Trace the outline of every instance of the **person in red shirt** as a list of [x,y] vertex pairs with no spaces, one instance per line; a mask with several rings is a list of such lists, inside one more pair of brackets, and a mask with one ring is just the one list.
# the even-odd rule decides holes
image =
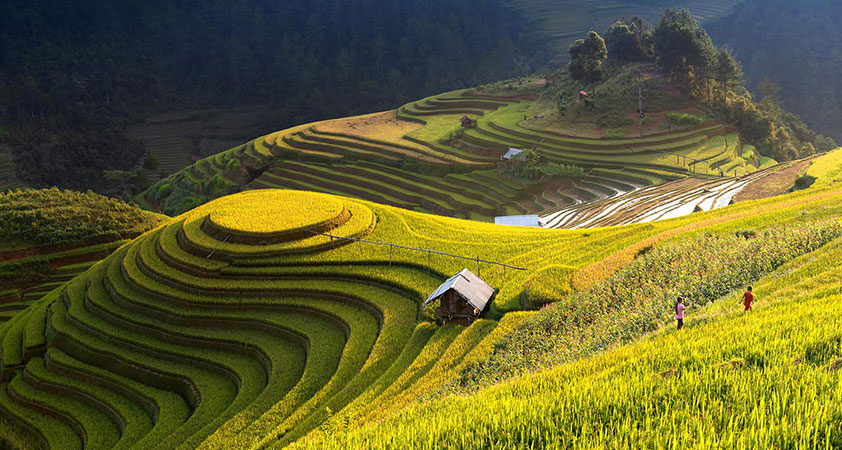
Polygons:
[[753,289],[752,286],[748,286],[747,289],[742,298],[743,303],[745,308],[744,311],[746,312],[751,310],[752,308],[751,306],[754,301],[754,296],[752,292]]

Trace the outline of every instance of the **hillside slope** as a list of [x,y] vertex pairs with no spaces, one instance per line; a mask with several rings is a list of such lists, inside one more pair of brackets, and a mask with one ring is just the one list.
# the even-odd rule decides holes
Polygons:
[[[740,177],[775,163],[742,141],[737,130],[714,120],[698,119],[697,126],[670,126],[670,112],[698,113],[693,103],[656,71],[650,71],[642,85],[647,96],[659,98],[651,104],[642,139],[634,126],[637,90],[632,78],[639,68],[631,67],[618,72],[594,91],[589,102],[574,101],[577,83],[567,80],[524,79],[438,95],[404,105],[399,110],[308,124],[273,133],[203,160],[153,185],[139,200],[149,208],[176,215],[216,197],[248,189],[277,188],[311,190],[348,196],[423,212],[489,221],[493,216],[540,213],[610,198],[648,186],[689,177]],[[526,174],[519,168],[530,163],[500,159],[511,148],[526,150],[540,162]],[[459,123],[465,114],[476,120],[475,126],[464,128]],[[559,99],[571,98],[569,105],[559,109]]]
[[57,3],[5,0],[0,5],[0,105],[0,146],[8,147],[14,155],[17,176],[31,186],[51,186],[104,192],[111,185],[102,172],[115,169],[131,170],[143,161],[143,147],[123,138],[130,126],[156,114],[187,110],[249,106],[256,99],[272,106],[263,118],[277,128],[322,118],[388,108],[396,102],[531,72],[544,58],[545,41],[538,38],[521,17],[501,0],[383,2],[379,0],[328,1],[314,2],[310,0],[211,2],[200,8],[177,0],[131,3],[118,3],[102,0]]
[[[622,286],[607,296],[611,302],[638,303],[638,316],[618,310],[593,321],[592,342],[596,355],[540,372],[526,375],[470,395],[448,396],[404,410],[384,421],[370,421],[367,426],[343,427],[341,416],[293,448],[607,448],[836,448],[842,441],[842,431],[838,419],[838,371],[842,364],[842,352],[839,346],[839,258],[842,254],[839,199],[842,189],[836,181],[842,162],[839,151],[818,160],[808,173],[822,182],[809,190],[767,200],[749,202],[701,215],[696,225],[708,224],[705,228],[681,228],[682,236],[728,241],[716,235],[735,237],[747,243],[736,247],[759,247],[776,254],[782,241],[751,243],[765,238],[759,233],[745,239],[747,230],[760,230],[773,224],[797,223],[799,245],[811,242],[820,248],[802,257],[783,261],[767,277],[751,280],[757,300],[751,313],[743,313],[738,290],[708,305],[699,302],[704,292],[691,293],[687,327],[679,332],[671,324],[631,344],[611,349],[622,328],[639,328],[651,313],[648,308],[671,310],[673,305],[648,304],[646,299],[627,298]],[[546,310],[527,322],[547,333],[567,334],[566,325],[540,321]],[[600,263],[622,264],[624,257],[639,252],[643,244],[660,245],[655,239],[621,251]],[[822,237],[803,228],[806,222],[833,229],[833,241],[822,247]],[[743,256],[745,262],[730,273],[723,273],[718,282],[732,285],[735,277],[752,265],[751,256]],[[698,277],[707,277],[722,262],[704,256]],[[581,341],[554,348],[551,342],[549,351],[581,355]],[[569,306],[566,322],[573,322],[575,313],[592,313],[600,308]],[[546,346],[532,345],[521,358],[541,358]],[[647,267],[652,272],[670,270],[668,265]],[[518,339],[542,339],[539,331],[536,337],[519,334]],[[504,340],[494,347],[503,349],[514,344]],[[548,309],[564,310],[566,305],[554,305]],[[727,252],[731,249],[710,249],[714,252]],[[721,286],[710,286],[715,291],[723,291]],[[670,314],[657,315],[661,322]],[[782,246],[794,248],[793,241]]]
[[[842,59],[839,43],[842,39],[842,17],[838,3],[832,0],[803,0],[795,3],[784,0],[748,0],[743,2],[730,14],[709,24],[711,35],[717,42],[733,49],[743,63],[748,87],[760,97],[766,97],[800,116],[812,129],[838,140],[842,140]],[[772,85],[762,82],[773,81]]]
[[112,252],[124,243],[148,230],[161,220],[161,216],[144,211],[119,201],[90,193],[80,193],[50,189],[0,193],[0,326],[50,291],[57,288]]
[[[538,279],[550,289],[597,283],[647,248],[692,233],[724,233],[838,217],[842,209],[842,187],[832,183],[773,199],[745,202],[712,212],[646,224],[578,231],[511,228],[433,216],[344,197],[288,190],[258,190],[221,198],[160,225],[38,302],[0,329],[2,355],[0,405],[10,419],[0,422],[2,435],[30,444],[41,442],[58,449],[151,446],[157,448],[261,448],[286,446],[313,432],[345,439],[341,423],[372,424],[434,393],[472,362],[488,356],[496,342],[531,317],[506,311],[520,310],[525,281]],[[489,313],[466,329],[451,323],[438,328],[419,304],[437,284],[463,267],[470,267],[499,290]],[[418,423],[436,423],[439,430],[451,426],[456,415],[447,412],[448,419],[414,422],[416,430],[395,438],[391,433],[404,425],[391,420],[395,428],[366,429],[347,435],[354,449],[360,432],[374,445],[425,446],[445,438],[423,434],[436,428],[419,427]],[[481,436],[517,446],[504,424]],[[532,276],[561,264],[574,270],[572,278]],[[819,180],[834,176],[836,163],[819,165],[814,173]],[[311,232],[366,239],[383,245],[327,237]],[[498,261],[527,270],[507,269],[484,261]],[[548,384],[529,382],[528,393]],[[438,409],[462,403],[436,403]],[[430,252],[448,252],[465,260]]]
[[837,262],[842,255],[842,243],[838,240],[826,248],[792,262],[754,286],[761,303],[749,314],[737,312],[737,293],[706,309],[690,314],[690,325],[678,332],[673,326],[637,343],[606,352],[596,357],[517,379],[470,396],[452,396],[402,412],[400,416],[366,428],[331,432],[326,439],[296,448],[430,449],[435,448],[624,448],[837,448],[842,442],[838,406],[840,399],[838,383],[842,357],[839,347],[842,306],[839,290],[840,269]]

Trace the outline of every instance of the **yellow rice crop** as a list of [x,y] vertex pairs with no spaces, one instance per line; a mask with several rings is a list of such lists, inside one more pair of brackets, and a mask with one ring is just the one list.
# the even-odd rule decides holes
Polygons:
[[213,201],[210,208],[198,208],[204,212],[211,208],[210,220],[216,225],[222,228],[250,233],[271,233],[312,227],[334,219],[342,213],[344,206],[337,198],[318,193],[277,190],[255,190]]

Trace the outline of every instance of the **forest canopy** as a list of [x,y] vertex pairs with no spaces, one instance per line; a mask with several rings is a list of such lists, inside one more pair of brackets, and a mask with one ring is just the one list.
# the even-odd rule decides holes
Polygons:
[[254,0],[249,2],[169,0],[87,1],[83,2],[12,0],[0,0],[0,152],[11,149],[21,177],[31,185],[82,189],[103,187],[105,170],[129,169],[141,163],[143,148],[124,139],[125,127],[153,112],[251,104],[271,104],[273,117],[267,117],[267,131],[313,120],[395,107],[404,101],[452,89],[476,85],[533,71],[543,61],[544,41],[531,32],[525,21],[500,0],[411,0],[396,2],[373,0]]
[[[713,39],[732,48],[744,67],[748,87],[757,94],[800,116],[813,128],[838,140],[842,139],[842,4],[836,0],[745,0],[738,5],[732,14],[708,26]],[[778,85],[770,90],[770,81]]]

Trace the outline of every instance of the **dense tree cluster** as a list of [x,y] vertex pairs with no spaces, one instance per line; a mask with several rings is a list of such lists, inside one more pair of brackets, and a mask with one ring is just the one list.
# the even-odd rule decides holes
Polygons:
[[607,56],[606,43],[598,33],[590,31],[585,39],[578,39],[570,46],[569,51],[571,61],[568,67],[571,77],[586,84],[593,84],[603,79],[604,72],[602,65]]
[[842,139],[842,4],[836,0],[747,0],[740,2],[733,13],[708,27],[715,40],[733,48],[745,67],[746,79],[749,87],[762,95],[759,82],[770,77],[782,87],[777,100],[787,109],[801,116],[811,127],[838,140]]
[[105,169],[128,170],[142,162],[143,149],[122,139],[126,125],[156,111],[249,104],[272,104],[272,116],[266,118],[267,130],[307,121],[395,107],[404,101],[447,90],[479,84],[528,72],[543,60],[543,43],[502,0],[413,0],[393,2],[374,0],[215,0],[198,2],[191,0],[112,1],[0,0],[0,142],[14,153],[21,177],[34,185],[57,185],[80,189],[103,185]]
[[[776,93],[757,103],[742,85],[743,68],[728,47],[716,48],[711,38],[687,10],[676,11],[667,9],[654,28],[639,17],[625,17],[612,24],[604,33],[606,37],[603,49],[607,49],[608,65],[621,66],[634,62],[657,64],[661,71],[711,113],[739,127],[744,138],[757,146],[761,153],[781,161],[794,159],[830,149],[836,145],[834,141],[810,130],[796,114],[788,113],[782,109],[773,83],[766,82],[765,88]],[[595,42],[599,35],[592,31],[587,38],[578,40],[570,47],[571,61],[570,77],[587,85],[601,77],[603,53],[585,50],[596,48]],[[599,70],[588,71],[579,67],[591,67]]]
[[153,216],[135,207],[118,200],[90,192],[63,191],[56,188],[49,189],[16,191],[0,194],[0,228],[3,238],[15,242],[23,242],[40,246],[64,246],[102,240],[106,241],[133,236],[156,220]]
[[605,39],[608,51],[614,60],[622,62],[635,62],[651,60],[654,54],[653,43],[653,26],[639,16],[625,16],[613,24],[607,29]]

